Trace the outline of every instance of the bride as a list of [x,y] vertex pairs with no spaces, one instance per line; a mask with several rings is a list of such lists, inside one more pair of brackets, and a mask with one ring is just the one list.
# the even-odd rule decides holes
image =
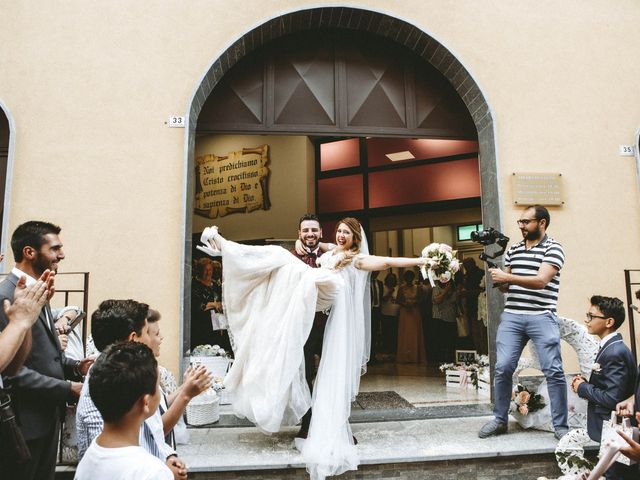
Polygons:
[[[335,245],[317,260],[321,268],[311,268],[280,247],[241,245],[224,239],[213,226],[204,230],[201,239],[206,247],[197,247],[210,254],[217,250],[222,251],[223,271],[223,294],[225,310],[235,345],[235,360],[225,380],[225,387],[234,394],[233,409],[235,414],[250,420],[266,433],[277,432],[283,426],[296,425],[312,404],[313,414],[307,439],[296,439],[296,446],[301,452],[312,479],[319,479],[356,469],[359,461],[349,423],[350,407],[358,392],[361,374],[365,372],[369,357],[370,335],[370,294],[367,272],[392,268],[420,267],[426,263],[424,258],[394,258],[369,255],[368,245],[360,224],[355,218],[344,218],[338,225],[335,234]],[[303,347],[310,331],[316,310],[329,310],[321,358],[312,398],[305,380]]]

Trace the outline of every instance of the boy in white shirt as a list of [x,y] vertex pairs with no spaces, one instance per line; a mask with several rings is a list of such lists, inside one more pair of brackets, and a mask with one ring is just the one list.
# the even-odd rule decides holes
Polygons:
[[160,460],[139,446],[139,434],[142,423],[157,411],[160,400],[160,391],[158,387],[158,367],[154,354],[146,345],[136,342],[124,342],[111,345],[103,352],[92,367],[89,382],[90,394],[104,421],[103,431],[93,441],[80,462],[75,475],[75,480],[170,480],[174,478],[170,469]]

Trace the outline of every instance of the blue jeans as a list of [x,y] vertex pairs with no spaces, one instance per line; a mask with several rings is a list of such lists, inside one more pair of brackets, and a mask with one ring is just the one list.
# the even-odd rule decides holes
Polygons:
[[497,334],[496,344],[497,348],[497,358],[494,377],[495,395],[494,416],[501,422],[507,422],[513,386],[512,377],[522,352],[528,340],[531,339],[537,351],[541,368],[547,380],[548,390],[550,398],[550,408],[554,428],[568,427],[567,395],[567,388],[561,356],[559,324],[556,315],[550,312],[534,315],[503,312]]

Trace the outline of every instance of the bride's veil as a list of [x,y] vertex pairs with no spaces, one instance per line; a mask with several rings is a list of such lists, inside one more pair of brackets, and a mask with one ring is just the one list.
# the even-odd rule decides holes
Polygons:
[[[358,270],[357,279],[356,292],[363,292],[362,304],[363,308],[363,337],[361,363],[361,374],[365,373],[370,356],[371,338],[371,304],[370,281],[370,272]],[[368,243],[364,230],[361,225],[360,231],[361,235],[360,254],[366,255],[370,255]]]

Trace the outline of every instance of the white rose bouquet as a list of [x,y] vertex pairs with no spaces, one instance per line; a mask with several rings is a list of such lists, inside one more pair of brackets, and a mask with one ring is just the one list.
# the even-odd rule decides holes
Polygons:
[[460,261],[456,258],[457,251],[454,251],[451,246],[443,243],[432,243],[422,250],[422,256],[425,260],[425,264],[421,268],[421,272],[424,279],[428,278],[432,287],[435,286],[435,279],[445,284],[452,279],[454,274],[458,272],[460,268]]

